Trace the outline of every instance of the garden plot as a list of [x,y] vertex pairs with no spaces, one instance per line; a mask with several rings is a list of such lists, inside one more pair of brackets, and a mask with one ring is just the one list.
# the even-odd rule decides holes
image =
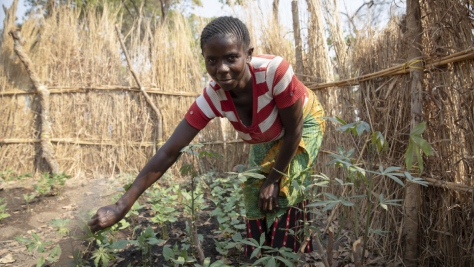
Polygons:
[[[75,177],[70,179],[55,192],[39,195],[35,186],[41,179],[32,183],[33,177],[3,183],[0,197],[6,205],[3,214],[11,215],[1,220],[0,245],[0,266],[33,266],[40,264],[47,266],[198,266],[198,260],[190,224],[195,221],[197,235],[201,241],[200,246],[209,266],[239,266],[253,263],[260,259],[254,258],[249,260],[242,255],[242,248],[245,241],[245,226],[240,214],[241,206],[239,194],[240,183],[236,175],[224,175],[223,178],[211,172],[196,179],[192,190],[190,181],[174,177],[165,177],[144,193],[125,219],[109,230],[93,234],[84,229],[84,225],[98,207],[112,203],[123,193],[124,187],[131,182],[134,176],[126,175],[109,178],[88,179],[84,177]],[[342,234],[334,251],[334,266],[344,266],[352,260],[347,235]],[[273,261],[290,264],[295,261],[295,255],[288,253],[281,256],[265,256],[260,258],[264,265],[270,265]],[[305,256],[299,266],[323,266],[318,253],[312,253]],[[321,216],[315,223],[322,225],[326,223]],[[33,194],[38,194],[28,201],[25,197]]]

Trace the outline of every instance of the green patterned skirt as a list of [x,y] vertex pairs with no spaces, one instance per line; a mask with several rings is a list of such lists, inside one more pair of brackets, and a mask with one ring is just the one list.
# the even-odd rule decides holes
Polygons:
[[[312,168],[314,164],[322,142],[325,125],[323,118],[324,114],[323,109],[316,96],[311,90],[308,90],[309,94],[308,101],[304,107],[303,112],[304,120],[302,138],[296,153],[289,165],[288,170],[287,177],[283,177],[280,183],[280,193],[278,201],[280,209],[276,211],[267,213],[263,213],[258,206],[259,193],[263,180],[261,179],[249,178],[243,185],[244,201],[247,219],[252,220],[266,218],[267,225],[271,225],[276,217],[283,215],[289,207],[294,206],[304,200],[304,195],[300,187],[310,185],[311,181]],[[252,145],[250,149],[249,162],[249,168],[259,168],[262,174],[267,175],[272,169],[280,150],[282,139],[266,143]]]

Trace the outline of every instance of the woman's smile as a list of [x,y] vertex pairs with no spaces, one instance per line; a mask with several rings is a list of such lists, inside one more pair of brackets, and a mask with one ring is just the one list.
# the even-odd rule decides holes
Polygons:
[[251,79],[248,63],[250,62],[252,50],[244,51],[244,46],[232,36],[216,36],[207,42],[203,47],[203,55],[205,62],[207,72],[216,83],[224,90],[238,92],[241,88],[243,90]]

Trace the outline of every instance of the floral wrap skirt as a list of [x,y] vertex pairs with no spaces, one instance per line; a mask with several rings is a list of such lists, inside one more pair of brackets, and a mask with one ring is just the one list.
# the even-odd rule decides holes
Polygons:
[[[258,206],[260,188],[263,182],[263,179],[250,178],[242,184],[246,211],[246,218],[249,220],[247,226],[247,233],[256,226],[259,229],[265,229],[269,232],[272,231],[273,226],[276,221],[281,221],[284,217],[298,219],[297,217],[288,214],[297,209],[304,200],[304,194],[303,189],[311,184],[311,180],[312,168],[314,164],[322,142],[325,128],[325,123],[323,119],[324,111],[315,94],[310,90],[308,90],[309,94],[308,100],[303,109],[303,115],[304,119],[302,137],[295,155],[288,166],[287,175],[283,177],[280,183],[280,191],[278,202],[280,209],[276,211],[272,212],[263,213]],[[280,150],[282,139],[270,142],[252,145],[250,149],[249,160],[249,168],[257,168],[261,174],[267,175],[272,169]],[[295,225],[296,222],[289,221],[287,225]],[[261,224],[265,224],[263,228]]]

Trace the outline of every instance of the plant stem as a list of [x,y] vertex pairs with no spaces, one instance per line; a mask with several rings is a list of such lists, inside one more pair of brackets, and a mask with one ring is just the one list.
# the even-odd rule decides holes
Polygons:
[[[372,208],[372,204],[371,197],[372,199],[373,181],[373,177],[370,171],[368,174],[368,186],[369,186],[367,194],[368,195],[367,200],[368,201],[367,208],[367,213],[365,229],[363,243],[363,247],[362,252],[361,259],[362,263],[364,260],[364,256],[366,248],[367,241],[368,235],[371,219]],[[372,162],[372,157],[373,153],[369,153],[369,164],[373,163]]]

